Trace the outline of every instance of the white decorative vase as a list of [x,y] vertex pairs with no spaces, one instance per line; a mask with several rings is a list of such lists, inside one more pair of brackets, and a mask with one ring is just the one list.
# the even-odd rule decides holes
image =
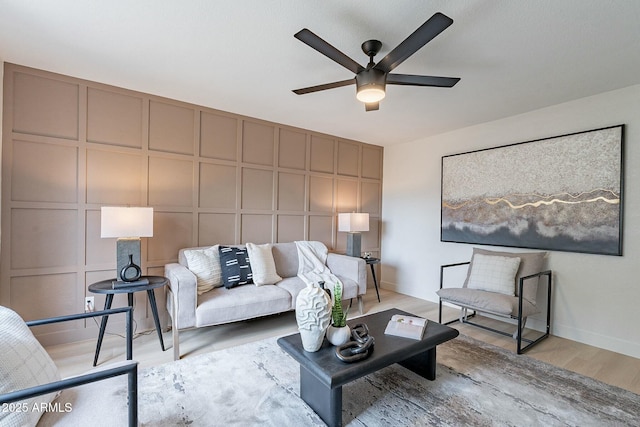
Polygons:
[[351,331],[349,326],[339,327],[335,327],[331,325],[327,327],[326,336],[328,341],[335,346],[339,346],[344,344],[350,340],[351,335]]
[[332,306],[331,299],[326,292],[315,284],[308,284],[305,289],[301,290],[297,297],[296,304],[296,319],[301,337],[304,350],[310,352],[318,351],[322,345],[325,335],[326,330],[329,325],[331,318],[331,310]]

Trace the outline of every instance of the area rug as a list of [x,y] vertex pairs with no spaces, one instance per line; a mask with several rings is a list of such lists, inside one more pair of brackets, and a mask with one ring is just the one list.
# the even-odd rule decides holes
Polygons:
[[[438,365],[436,381],[429,381],[395,364],[343,387],[343,424],[350,426],[614,426],[639,425],[640,396],[630,392],[481,342],[463,335],[438,347],[437,354]],[[323,426],[323,422],[299,397],[299,365],[278,347],[273,338],[139,370],[139,419],[142,426]],[[61,408],[68,401],[73,409],[66,413],[46,412],[39,425],[78,426],[94,425],[119,427],[126,425],[126,381],[120,377],[97,384],[83,386],[83,390],[65,391],[60,397]]]

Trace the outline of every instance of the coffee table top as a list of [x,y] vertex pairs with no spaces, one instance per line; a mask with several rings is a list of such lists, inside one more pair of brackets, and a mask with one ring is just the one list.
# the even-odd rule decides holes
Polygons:
[[370,335],[375,338],[374,350],[369,358],[353,363],[344,363],[335,356],[335,347],[325,340],[321,348],[316,352],[306,352],[303,348],[301,338],[299,333],[280,338],[277,341],[280,346],[306,369],[321,381],[333,388],[340,386],[368,374],[405,359],[434,348],[439,344],[454,338],[460,334],[457,330],[433,321],[428,322],[423,339],[417,340],[383,334],[388,322],[394,314],[416,316],[395,308],[385,311],[353,319],[347,323],[351,326],[364,322],[368,327]]

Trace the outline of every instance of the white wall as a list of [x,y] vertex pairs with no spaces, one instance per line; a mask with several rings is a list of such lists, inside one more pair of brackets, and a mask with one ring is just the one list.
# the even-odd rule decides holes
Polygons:
[[[547,266],[554,271],[554,286],[552,300],[552,334],[640,358],[640,329],[637,318],[640,301],[640,172],[640,84],[630,87],[578,100],[408,143],[385,148],[383,194],[382,287],[434,302],[439,301],[435,293],[439,286],[439,266],[446,263],[469,261],[473,245],[440,242],[440,190],[441,156],[621,124],[625,124],[624,228],[622,257],[559,252],[550,252]],[[535,328],[542,325],[540,318],[532,323]]]

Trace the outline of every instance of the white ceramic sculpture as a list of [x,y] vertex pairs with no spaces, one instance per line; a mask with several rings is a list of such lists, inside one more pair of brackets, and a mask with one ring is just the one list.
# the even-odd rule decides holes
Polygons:
[[299,292],[296,302],[296,318],[304,350],[310,352],[318,351],[322,345],[325,335],[326,330],[329,325],[331,318],[331,299],[326,292],[314,283],[306,285],[308,286]]

